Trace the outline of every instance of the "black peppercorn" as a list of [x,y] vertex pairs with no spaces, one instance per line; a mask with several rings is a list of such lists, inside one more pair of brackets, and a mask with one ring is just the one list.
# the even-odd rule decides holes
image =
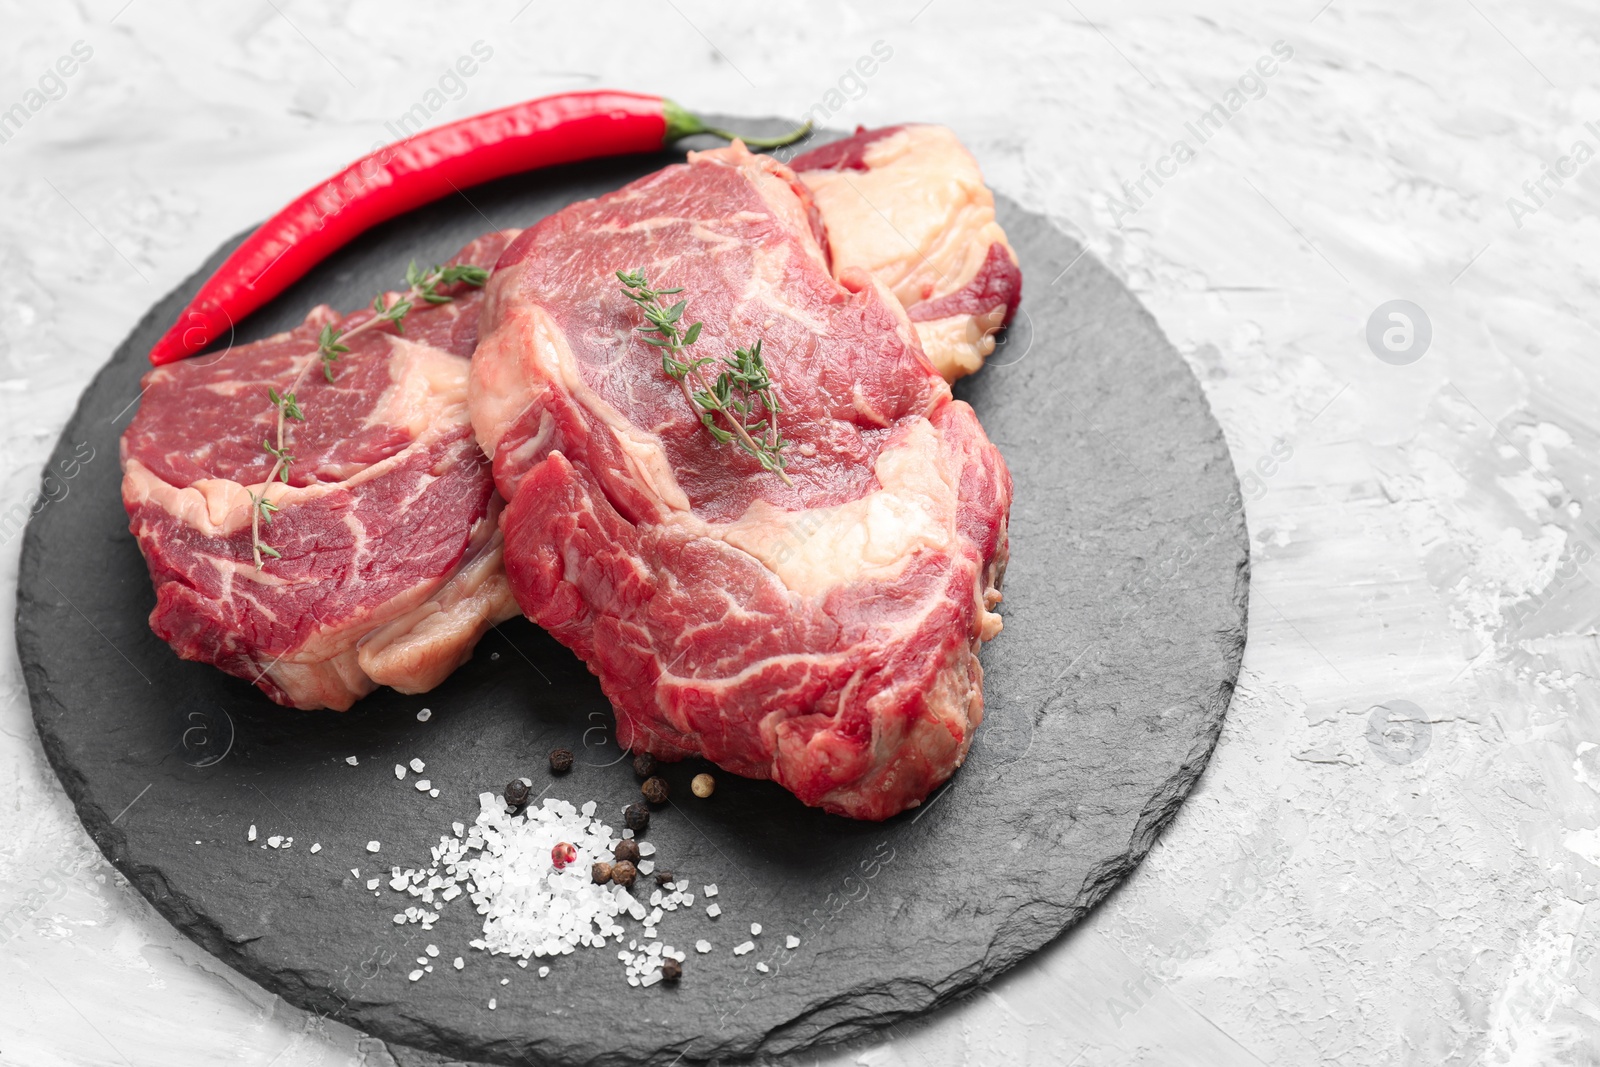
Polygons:
[[613,865],[611,869],[611,878],[613,882],[624,887],[631,887],[638,871],[632,862],[624,860]]
[[653,755],[641,752],[634,755],[632,764],[635,773],[640,779],[648,778],[655,774],[657,761]]
[[623,839],[614,846],[614,858],[619,861],[627,861],[637,864],[640,858],[640,851],[636,842],[631,839]]
[[519,778],[511,782],[505,787],[503,795],[507,804],[513,808],[520,808],[526,805],[529,798],[530,790],[528,783]]
[[650,819],[650,812],[647,806],[641,803],[636,803],[626,807],[624,811],[624,824],[627,829],[633,830],[636,834],[644,832],[648,827]]
[[668,870],[660,870],[655,873],[655,878],[658,885],[664,886],[674,882],[674,877],[672,872]]
[[641,787],[641,791],[648,802],[658,805],[666,803],[669,797],[669,786],[665,779],[658,777],[652,777],[645,780]]
[[612,878],[613,870],[612,864],[602,861],[597,861],[592,865],[591,874],[593,882],[597,884],[603,884]]
[[550,752],[549,761],[552,772],[559,774],[567,773],[572,768],[574,760],[573,753],[567,748],[556,748]]
[[678,981],[682,975],[682,965],[675,959],[667,958],[662,965],[662,976],[665,981]]

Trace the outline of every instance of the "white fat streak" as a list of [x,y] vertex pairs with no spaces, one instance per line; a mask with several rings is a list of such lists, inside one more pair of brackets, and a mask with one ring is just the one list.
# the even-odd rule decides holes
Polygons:
[[949,128],[916,124],[870,144],[863,155],[867,170],[810,171],[802,175],[828,227],[835,271],[847,267],[865,268],[887,284],[907,306],[924,299],[924,286],[936,297],[953,292],[972,279],[992,243],[1006,244],[1005,234],[996,221],[993,196],[986,186],[976,160]]
[[939,455],[940,437],[929,422],[919,419],[895,445],[881,452],[873,465],[880,489],[836,506],[786,513],[762,500],[755,501],[739,519],[715,532],[725,541],[757,558],[793,592],[817,598],[832,588],[861,581],[892,579],[919,550],[949,550],[956,542],[957,487],[949,481]]

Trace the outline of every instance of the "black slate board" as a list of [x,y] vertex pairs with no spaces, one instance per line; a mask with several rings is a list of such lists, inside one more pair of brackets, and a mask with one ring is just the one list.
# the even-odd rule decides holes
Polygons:
[[[1002,636],[984,650],[988,713],[965,767],[922,808],[882,824],[858,823],[806,809],[778,787],[719,773],[715,798],[695,801],[687,786],[699,763],[669,768],[676,802],[656,816],[649,833],[663,866],[722,889],[723,917],[679,911],[662,924],[664,939],[684,949],[707,937],[717,950],[690,954],[681,986],[630,989],[610,948],[553,960],[548,979],[466,948],[478,926],[465,898],[445,907],[433,933],[392,925],[400,894],[366,892],[355,880],[421,862],[452,820],[474,818],[477,793],[525,773],[543,790],[550,747],[577,748],[579,767],[550,793],[612,813],[638,796],[635,778],[610,736],[610,708],[580,662],[523,620],[488,635],[473,660],[434,693],[412,698],[381,690],[344,715],[280,710],[242,682],[177,658],[145,625],[154,596],[119,502],[116,439],[133,413],[148,348],[227,248],[149,313],[87,389],[50,462],[44,503],[27,529],[18,593],[18,644],[43,746],[95,842],[166,918],[215,955],[291,1002],[404,1046],[497,1063],[638,1065],[785,1053],[849,1038],[956,998],[1054,939],[1132,870],[1195,783],[1220,731],[1244,647],[1249,547],[1229,452],[1196,381],[1145,309],[1104,267],[1044,219],[1001,199],[1000,218],[1018,251],[1026,281],[1023,308],[988,367],[957,390],[975,406],[1016,477]],[[528,225],[568,202],[608,191],[675,158],[665,154],[573,166],[487,185],[373,230],[241,327],[240,341],[289,327],[315,302],[356,308],[400,277],[408,260],[438,261],[487,228]],[[429,942],[470,964],[406,978]],[[416,755],[442,796],[429,800],[391,770]],[[287,852],[245,844],[248,825],[295,838]],[[766,928],[756,953],[731,956],[753,920]]]

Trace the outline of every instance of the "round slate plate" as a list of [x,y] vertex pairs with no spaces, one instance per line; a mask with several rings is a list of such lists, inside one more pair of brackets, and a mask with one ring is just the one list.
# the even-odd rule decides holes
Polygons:
[[[708,938],[712,954],[690,953],[681,985],[630,989],[610,948],[550,960],[549,978],[467,948],[478,918],[465,898],[445,906],[433,932],[391,921],[411,899],[387,890],[387,868],[420,864],[451,822],[475,817],[477,794],[526,773],[541,790],[613,816],[639,795],[630,767],[610,737],[611,712],[594,679],[570,653],[525,621],[502,626],[443,687],[417,698],[381,690],[344,715],[281,710],[240,680],[176,657],[145,625],[154,595],[120,504],[116,442],[137,404],[146,351],[227,249],[151,311],[88,387],[51,460],[44,498],[26,532],[18,594],[18,644],[43,746],[96,843],[173,925],[286,1000],[389,1040],[456,1057],[501,1063],[642,1065],[798,1051],[935,1007],[988,980],[1062,933],[1134,867],[1195,783],[1217,738],[1244,648],[1249,549],[1230,456],[1195,379],[1138,301],[1093,258],[1044,219],[1001,199],[999,216],[1021,259],[1027,296],[989,367],[957,390],[974,405],[1016,477],[1002,635],[983,651],[988,712],[965,767],[921,808],[879,825],[808,810],[777,786],[721,774],[712,800],[691,797],[692,762],[666,770],[677,800],[657,814],[648,833],[662,866],[685,875],[701,899],[661,923],[662,939],[683,949]],[[487,228],[526,226],[571,201],[609,191],[674,159],[666,154],[574,166],[486,185],[373,230],[242,326],[239,341],[289,327],[317,302],[353,309],[398,281],[409,259],[438,261]],[[392,770],[416,756],[441,794],[434,800]],[[552,781],[544,756],[558,744],[579,752],[575,771]],[[287,851],[245,842],[252,823],[261,835],[293,835]],[[428,943],[442,950],[434,972],[407,980]],[[753,953],[733,956],[753,920],[765,928]],[[706,917],[704,884],[720,885],[721,918]]]

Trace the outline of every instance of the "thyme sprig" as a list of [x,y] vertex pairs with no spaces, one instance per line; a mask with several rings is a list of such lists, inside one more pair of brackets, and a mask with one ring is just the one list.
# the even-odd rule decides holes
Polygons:
[[[793,484],[786,474],[785,442],[777,422],[781,409],[773,383],[763,361],[761,339],[721,360],[689,355],[687,349],[699,339],[702,322],[682,326],[687,300],[681,299],[669,305],[663,298],[683,293],[683,288],[653,289],[642,270],[620,271],[615,272],[625,295],[639,307],[648,325],[637,329],[643,341],[661,350],[663,372],[681,385],[687,398],[699,413],[702,424],[719,444],[732,444],[757,460],[762,468],[777,475],[787,486]],[[704,371],[707,366],[719,366],[717,377],[709,381]]]
[[404,335],[403,321],[419,300],[430,305],[446,304],[454,298],[440,289],[461,283],[482,288],[489,276],[488,269],[463,263],[421,271],[413,260],[408,266],[405,278],[408,288],[392,298],[384,293],[373,299],[374,316],[344,331],[326,323],[319,334],[316,359],[304,362],[287,390],[281,393],[271,386],[266,394],[275,411],[275,438],[261,442],[264,451],[274,459],[260,494],[252,493],[252,552],[256,570],[264,566],[264,557],[281,558],[281,554],[261,538],[261,523],[270,523],[278,507],[266,498],[266,488],[276,479],[288,485],[294,456],[287,451],[286,430],[288,421],[306,421],[296,395],[311,367],[319,364],[328,383],[335,382],[334,364],[351,349],[345,342],[362,333],[392,323],[397,333]]

